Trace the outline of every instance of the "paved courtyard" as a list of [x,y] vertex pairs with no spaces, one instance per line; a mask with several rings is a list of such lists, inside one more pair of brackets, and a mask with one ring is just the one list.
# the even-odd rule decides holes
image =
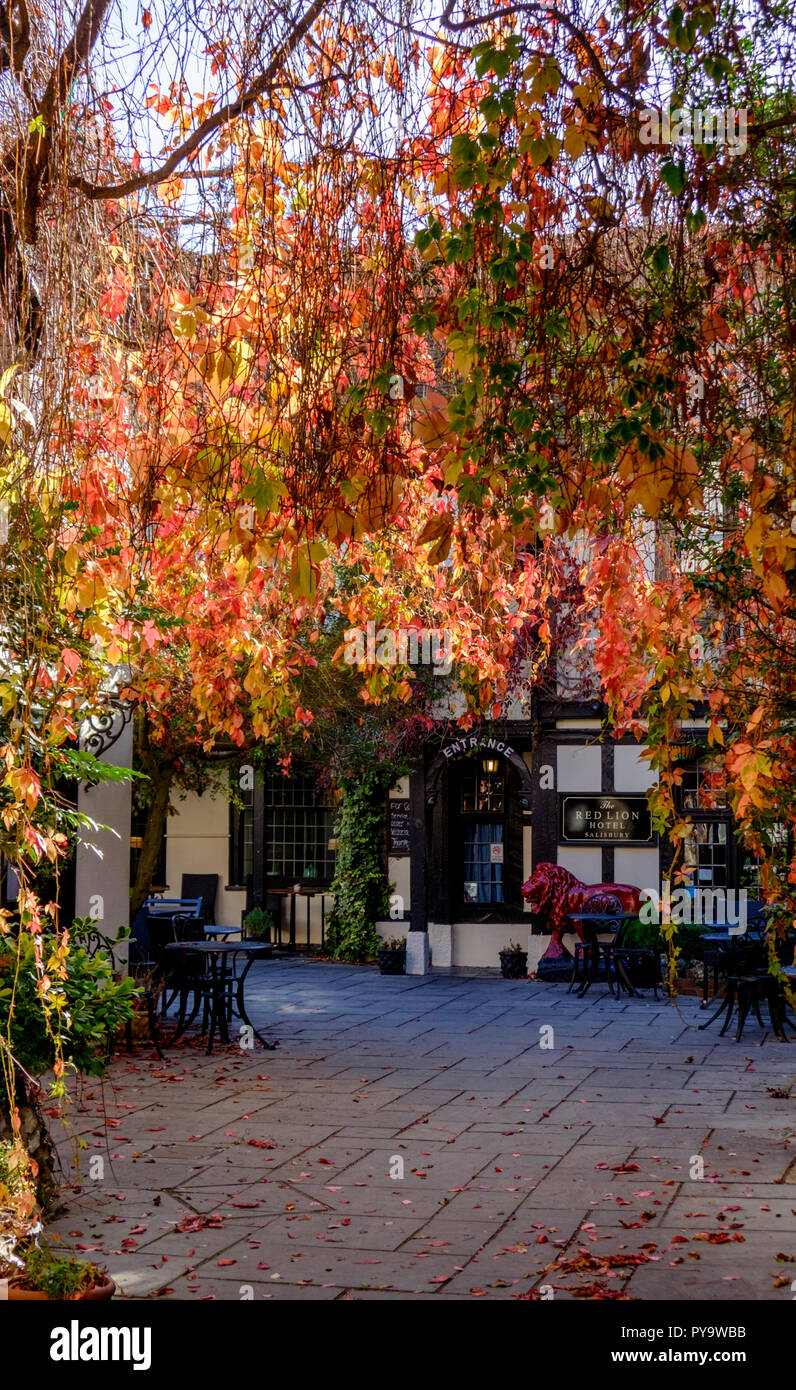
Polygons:
[[67,1187],[68,1210],[50,1229],[107,1266],[126,1296],[185,1299],[576,1298],[792,1300],[796,1291],[796,1149],[793,1144],[796,1049],[750,1023],[741,1043],[696,1028],[705,1017],[694,998],[657,1003],[650,997],[617,1002],[599,984],[580,1002],[560,986],[439,972],[424,978],[382,977],[374,970],[295,959],[256,965],[250,974],[249,1007],[256,1026],[281,1042],[278,1051],[219,1049],[209,1058],[198,1041],[167,1049],[161,1064],[147,1046],[115,1059],[104,1084],[86,1082],[71,1118],[81,1140],[80,1181]]

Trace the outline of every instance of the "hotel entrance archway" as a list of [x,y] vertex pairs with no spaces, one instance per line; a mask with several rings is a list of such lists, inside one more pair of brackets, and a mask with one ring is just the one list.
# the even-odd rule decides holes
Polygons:
[[491,735],[487,740],[471,736],[456,743],[453,753],[442,752],[430,766],[426,783],[428,801],[426,863],[429,919],[436,922],[490,922],[519,920],[524,917],[521,889],[525,865],[525,831],[530,825],[531,785],[530,772],[523,758],[509,745]]

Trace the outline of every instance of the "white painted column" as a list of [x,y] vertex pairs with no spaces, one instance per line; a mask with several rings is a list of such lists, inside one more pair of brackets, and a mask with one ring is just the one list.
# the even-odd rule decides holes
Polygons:
[[[130,835],[132,790],[130,782],[100,784],[90,788],[80,787],[78,794],[78,809],[99,825],[109,828],[94,831],[84,827],[76,852],[75,912],[77,917],[92,917],[103,934],[115,936],[120,926],[130,926]],[[123,767],[132,767],[133,730],[131,722],[125,725],[119,739],[100,757],[100,761]]]

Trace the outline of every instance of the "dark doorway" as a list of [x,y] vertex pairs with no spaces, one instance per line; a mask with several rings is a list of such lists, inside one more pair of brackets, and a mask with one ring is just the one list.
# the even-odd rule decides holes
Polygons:
[[522,874],[522,819],[518,794],[519,778],[514,766],[497,753],[487,752],[452,762],[449,768],[448,813],[450,817],[450,879],[451,903],[455,916],[462,919],[501,920],[521,909],[520,885]]

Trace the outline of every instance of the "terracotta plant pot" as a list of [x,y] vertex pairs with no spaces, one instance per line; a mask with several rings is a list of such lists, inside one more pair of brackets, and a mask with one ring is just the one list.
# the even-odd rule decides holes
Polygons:
[[[112,1298],[116,1289],[114,1281],[109,1278],[101,1283],[93,1285],[86,1290],[75,1295],[71,1301],[85,1301],[108,1300]],[[40,1290],[29,1289],[10,1280],[8,1287],[8,1301],[62,1301],[60,1300],[50,1300],[48,1295]]]
[[92,1286],[86,1290],[75,1295],[75,1301],[91,1301],[108,1300],[112,1298],[116,1290],[115,1282],[112,1279],[108,1278],[101,1283]]

